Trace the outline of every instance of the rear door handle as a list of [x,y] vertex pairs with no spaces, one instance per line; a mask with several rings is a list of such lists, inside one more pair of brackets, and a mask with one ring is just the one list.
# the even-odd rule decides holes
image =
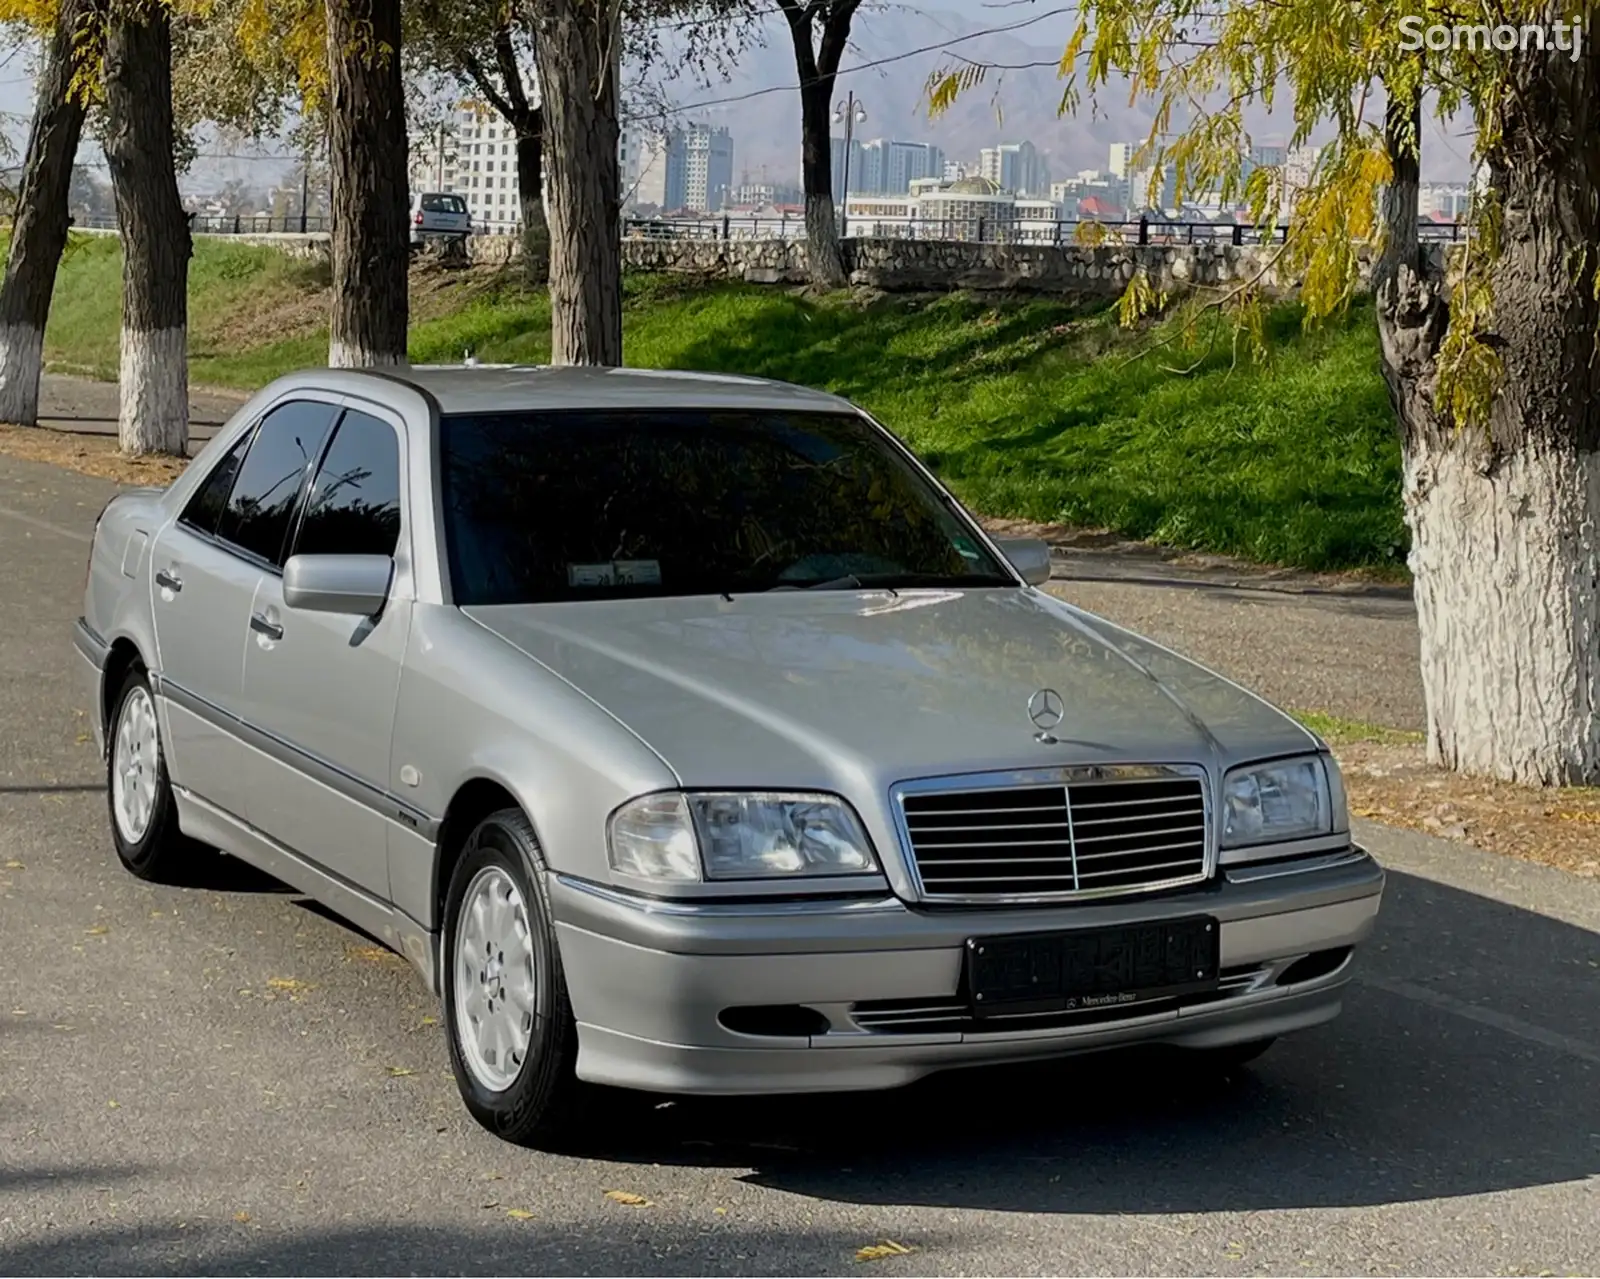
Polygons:
[[251,629],[274,641],[282,640],[284,632],[282,626],[272,622],[260,614],[252,614],[250,620]]
[[183,586],[182,579],[172,572],[166,569],[158,569],[155,574],[155,580],[158,586],[176,592],[182,591]]

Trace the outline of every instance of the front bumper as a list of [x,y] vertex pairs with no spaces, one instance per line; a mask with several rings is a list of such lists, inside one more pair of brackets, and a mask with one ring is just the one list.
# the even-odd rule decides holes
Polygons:
[[[1230,868],[1204,887],[1151,898],[1042,909],[916,910],[893,898],[861,902],[677,903],[649,901],[565,876],[551,876],[551,899],[566,980],[579,1029],[578,1075],[594,1082],[662,1092],[728,1094],[870,1089],[901,1085],[938,1069],[1061,1055],[1144,1042],[1208,1048],[1279,1035],[1320,1024],[1338,1015],[1354,948],[1370,934],[1380,905],[1385,873],[1363,850],[1264,866]],[[1033,1020],[970,1022],[959,994],[965,943],[971,937],[1157,921],[1201,913],[1219,921],[1223,988],[1195,1001]],[[729,1008],[789,1009],[816,1024],[809,1033],[752,1034],[731,1030],[721,1019]]]

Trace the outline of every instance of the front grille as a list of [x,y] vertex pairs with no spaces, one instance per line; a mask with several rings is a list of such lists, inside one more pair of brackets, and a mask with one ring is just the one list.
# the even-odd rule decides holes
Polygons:
[[902,793],[902,813],[924,896],[929,899],[1067,898],[1143,891],[1197,881],[1205,876],[1207,812],[1203,780],[1197,777],[1160,776],[1001,788]]
[[1264,980],[1268,969],[1261,965],[1246,965],[1223,969],[1216,989],[1108,1008],[989,1014],[981,1018],[972,1017],[967,1002],[956,996],[857,1002],[851,1009],[851,1018],[861,1030],[879,1034],[920,1034],[957,1032],[968,1035],[1028,1030],[1064,1029],[1145,1017],[1172,1009],[1218,1002],[1254,992]]

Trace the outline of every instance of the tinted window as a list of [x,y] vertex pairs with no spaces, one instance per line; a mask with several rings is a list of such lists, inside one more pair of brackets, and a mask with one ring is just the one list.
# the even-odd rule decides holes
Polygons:
[[451,195],[429,194],[421,197],[421,206],[424,212],[436,213],[463,214],[467,212],[466,204],[460,197]]
[[447,548],[457,604],[530,602],[638,595],[690,595],[827,585],[1014,585],[1015,579],[982,548],[971,528],[876,430],[856,415],[739,411],[667,410],[446,416],[440,421]]
[[218,536],[268,561],[278,562],[307,469],[319,452],[335,411],[334,406],[310,401],[291,401],[272,410],[263,420],[238,475],[217,530]]
[[394,554],[400,528],[399,453],[397,434],[387,423],[360,412],[348,411],[340,421],[311,489],[294,547],[294,553]]
[[209,535],[214,534],[239,470],[240,463],[252,439],[252,432],[247,432],[216,465],[191,498],[180,517],[181,522]]

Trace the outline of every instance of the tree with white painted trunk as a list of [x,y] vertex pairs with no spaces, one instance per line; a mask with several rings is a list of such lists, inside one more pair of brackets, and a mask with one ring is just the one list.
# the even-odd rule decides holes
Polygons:
[[43,340],[58,265],[67,243],[69,194],[74,162],[86,114],[87,76],[99,55],[100,21],[99,0],[63,0],[44,32],[44,56],[35,87],[36,104],[18,190],[3,283],[0,287],[0,422],[36,425]]
[[788,26],[795,55],[801,99],[802,167],[808,274],[814,284],[837,288],[847,281],[833,191],[831,123],[834,109],[833,95],[840,62],[848,43],[851,24],[862,0],[776,0]]
[[400,60],[402,32],[400,0],[327,0],[326,14],[329,84],[327,107],[330,169],[332,176],[332,299],[329,366],[358,367],[393,365],[405,362],[408,314],[409,210],[408,163],[404,90]]
[[[1400,431],[1430,759],[1452,769],[1536,784],[1600,783],[1600,80],[1600,61],[1591,50],[1595,1],[1505,0],[1473,18],[1435,4],[1397,7],[1382,0],[1349,0],[1334,13],[1323,0],[1087,0],[1061,65],[1070,75],[1063,108],[1078,102],[1080,62],[1088,85],[1151,100],[1155,122],[1136,164],[1174,166],[1179,190],[1245,198],[1263,226],[1288,231],[1277,266],[1300,277],[1309,323],[1345,306],[1357,291],[1364,254],[1376,255],[1372,278],[1383,364]],[[1465,113],[1476,126],[1475,160],[1485,177],[1463,240],[1447,250],[1420,242],[1417,224],[1423,102],[1446,118]],[[1288,190],[1281,167],[1250,168],[1244,107],[1284,93],[1293,92],[1294,148],[1319,131],[1334,134],[1307,186]],[[1184,308],[1231,314],[1244,330],[1255,329],[1265,300],[1249,281],[1222,294],[1187,298]],[[935,111],[983,78],[983,68],[961,67],[932,78]],[[1124,313],[1135,320],[1155,299],[1136,277]],[[1449,23],[1490,23],[1458,38]]]
[[188,438],[187,280],[192,240],[176,184],[170,13],[161,0],[110,0],[103,63],[106,121],[103,145],[113,182],[123,254],[119,438],[123,452],[185,454]]

